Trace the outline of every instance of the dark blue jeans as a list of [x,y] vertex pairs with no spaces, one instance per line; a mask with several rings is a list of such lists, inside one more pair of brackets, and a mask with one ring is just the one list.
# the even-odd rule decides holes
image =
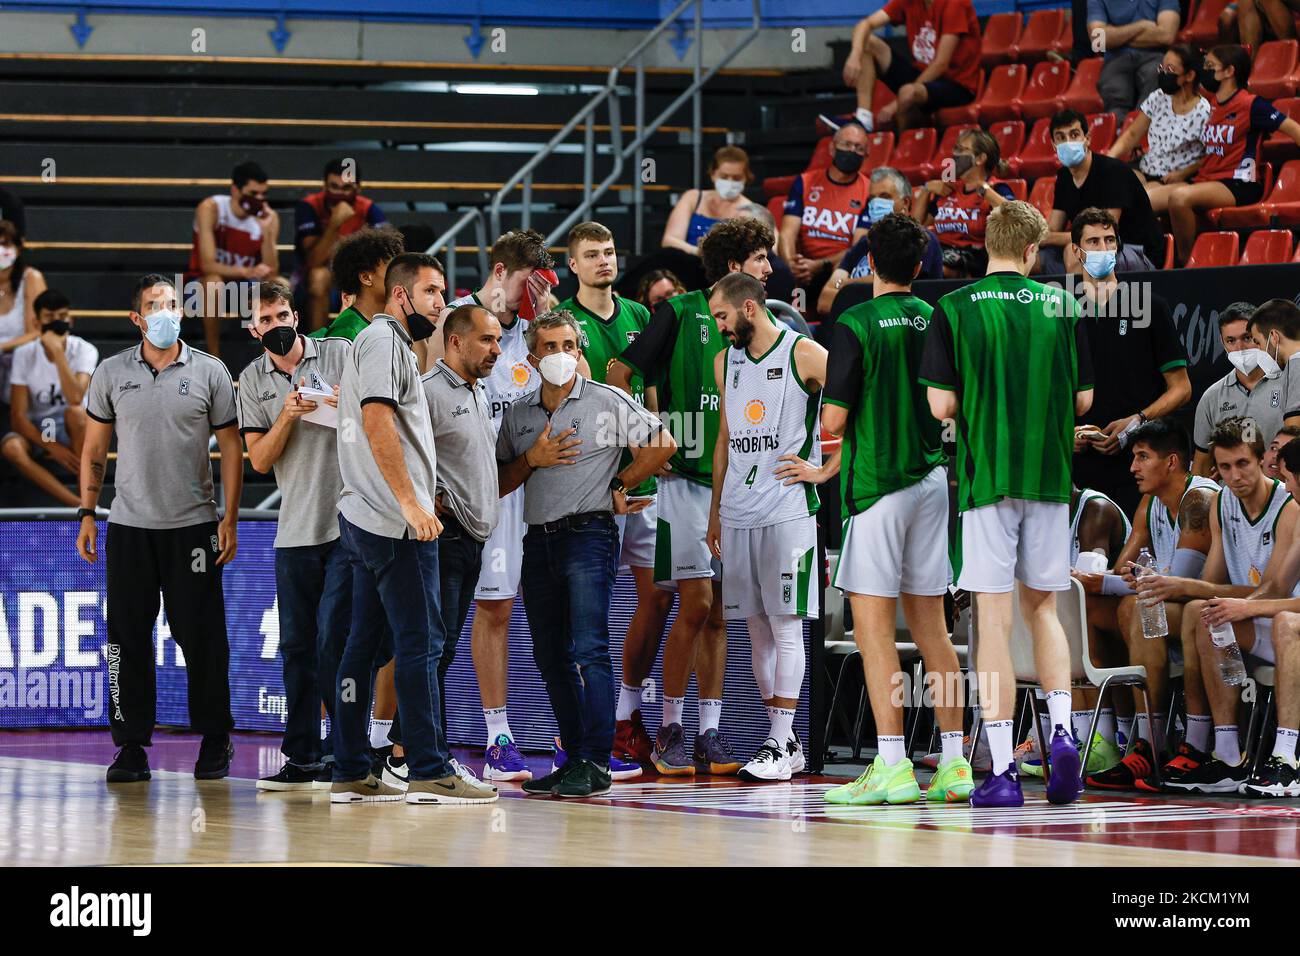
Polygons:
[[347,550],[337,540],[326,544],[275,549],[275,570],[287,717],[282,752],[294,764],[305,766],[314,764],[333,749],[320,738],[320,704],[324,700],[333,724],[336,690],[335,676],[351,624],[352,566]]
[[609,609],[616,574],[619,536],[611,513],[590,518],[585,525],[549,534],[531,526],[524,540],[521,581],[525,610],[533,640],[534,658],[547,689],[566,753],[607,767],[614,738],[614,692],[610,654]]
[[438,542],[390,538],[366,532],[340,516],[342,539],[353,559],[353,600],[351,629],[338,671],[338,686],[334,781],[363,780],[370,771],[367,724],[370,713],[370,676],[386,620],[392,633],[395,661],[395,689],[404,726],[403,739],[412,780],[438,779],[452,774],[442,723],[437,665],[444,645],[444,629],[440,612]]

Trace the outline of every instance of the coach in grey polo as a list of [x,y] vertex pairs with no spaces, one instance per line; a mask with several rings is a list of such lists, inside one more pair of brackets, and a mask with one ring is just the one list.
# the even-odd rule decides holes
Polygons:
[[282,748],[286,761],[278,773],[258,780],[258,789],[279,791],[310,790],[316,780],[329,780],[321,758],[333,752],[320,738],[320,709],[323,701],[334,723],[336,669],[350,627],[352,570],[346,549],[339,545],[338,501],[342,488],[336,445],[336,429],[304,418],[318,408],[318,402],[299,393],[303,386],[322,392],[338,386],[352,348],[351,340],[340,338],[309,338],[300,334],[290,288],[279,281],[260,283],[257,310],[249,325],[250,334],[265,349],[239,375],[239,426],[254,469],[262,474],[273,470],[281,496],[275,541],[275,575],[286,708],[285,732]]
[[501,356],[501,328],[497,319],[484,308],[471,303],[454,309],[442,323],[444,355],[422,379],[430,409],[438,458],[435,507],[444,527],[438,538],[441,610],[446,634],[438,669],[446,731],[445,680],[472,602],[480,572],[484,545],[499,521],[499,499],[495,451],[496,431],[484,382]]
[[[104,482],[110,438],[117,436],[115,491],[107,526],[107,648],[110,728],[119,751],[106,777],[113,784],[150,779],[147,755],[156,716],[154,632],[161,591],[171,633],[185,656],[189,691],[188,708],[192,728],[203,736],[194,775],[202,780],[223,777],[228,773],[232,722],[228,673],[229,652],[222,585],[222,565],[235,557],[243,464],[237,429],[233,381],[221,361],[180,341],[176,290],[164,276],[149,275],[136,282],[130,319],[143,335],[141,343],[104,361],[93,373],[86,397],[87,429],[82,452],[79,554],[90,563],[97,559],[95,509]],[[214,433],[219,446],[226,513],[218,522],[208,441]]]
[[[531,363],[540,371],[543,384],[505,411],[497,443],[500,489],[504,495],[523,483],[525,534],[520,584],[537,660],[569,759],[556,773],[524,784],[525,792],[581,797],[609,791],[609,761],[614,732],[614,695],[609,650],[609,610],[620,542],[613,514],[628,512],[626,492],[656,472],[677,447],[662,423],[621,390],[585,379],[576,373],[579,330],[573,315],[559,310],[537,317],[524,332]],[[623,449],[633,452],[629,465],[619,472]]]

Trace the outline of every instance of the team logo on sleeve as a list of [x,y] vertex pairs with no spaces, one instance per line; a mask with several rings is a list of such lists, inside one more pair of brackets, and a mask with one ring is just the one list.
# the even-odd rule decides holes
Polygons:
[[182,378],[179,382],[178,392],[182,396],[188,396],[190,392],[190,380],[186,378]]

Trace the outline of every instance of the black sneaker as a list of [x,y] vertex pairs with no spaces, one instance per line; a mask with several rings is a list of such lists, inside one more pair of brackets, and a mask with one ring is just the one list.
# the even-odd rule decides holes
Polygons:
[[524,782],[522,788],[526,795],[556,794],[560,785],[568,775],[572,774],[579,770],[583,761],[573,759],[567,761],[561,766],[547,775]]
[[560,781],[553,791],[556,796],[567,798],[583,798],[602,795],[610,792],[612,779],[607,769],[602,768],[589,760],[575,760],[574,770]]
[[1296,765],[1277,755],[1271,755],[1258,774],[1254,775],[1239,789],[1243,795],[1251,797],[1293,797],[1300,796],[1300,770]]
[[371,748],[370,752],[371,772],[377,778],[382,778],[382,774],[388,758],[392,756],[394,746],[390,744],[380,748]]
[[1237,793],[1249,777],[1249,763],[1243,755],[1238,765],[1232,766],[1212,755],[1207,760],[1194,769],[1188,771],[1176,780],[1167,781],[1167,786],[1175,791],[1209,794],[1224,793]]
[[311,790],[320,773],[320,765],[313,765],[305,767],[286,761],[278,773],[258,780],[256,786],[258,790],[281,792]]
[[334,762],[332,758],[322,762],[313,779],[313,790],[331,790],[333,779]]
[[228,735],[212,735],[203,737],[194,770],[194,777],[201,780],[220,779],[228,775],[234,749]]
[[106,779],[107,783],[123,783],[148,781],[152,778],[145,749],[141,746],[134,744],[127,744],[118,751],[113,762],[107,770]]

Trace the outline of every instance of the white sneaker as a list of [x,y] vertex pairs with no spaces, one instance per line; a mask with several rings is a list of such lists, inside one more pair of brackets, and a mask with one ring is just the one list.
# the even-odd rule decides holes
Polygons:
[[741,779],[754,782],[789,781],[792,775],[790,758],[785,749],[780,746],[775,739],[769,737],[759,749],[754,758],[742,767],[738,774]]
[[806,767],[806,758],[797,734],[790,738],[785,747],[790,771],[792,775],[802,772]]
[[855,119],[864,126],[868,132],[874,132],[874,117],[872,111],[860,107],[855,110]]
[[455,758],[450,758],[449,761],[454,773],[463,780],[471,784],[481,784],[480,780],[469,767],[459,763]]
[[390,754],[386,759],[381,775],[381,781],[389,786],[404,792],[408,790],[409,784],[409,766],[404,759],[399,765]]

